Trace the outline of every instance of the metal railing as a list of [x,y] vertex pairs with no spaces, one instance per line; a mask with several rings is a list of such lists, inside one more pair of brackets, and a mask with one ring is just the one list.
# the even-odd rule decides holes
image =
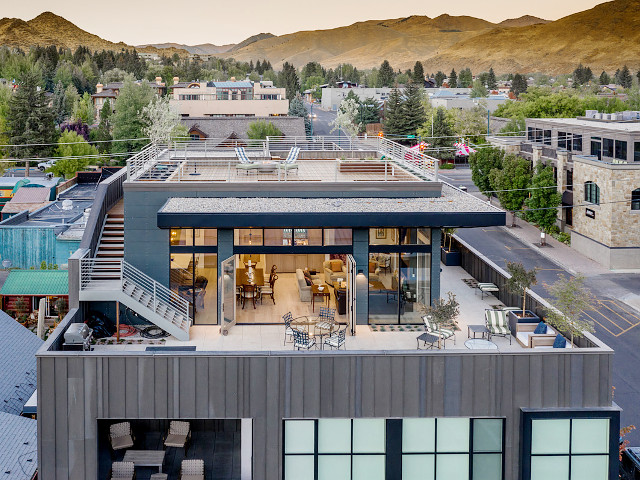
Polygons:
[[163,145],[149,144],[136,154],[127,160],[127,178],[132,181],[142,173],[154,165],[163,152],[167,150],[167,146]]
[[103,282],[112,282],[114,291],[118,289],[124,291],[124,281],[129,281],[152,298],[152,310],[158,314],[158,306],[163,304],[169,307],[185,318],[183,319],[189,320],[189,303],[177,293],[156,281],[124,260],[111,260],[95,258],[81,258],[80,263],[80,291],[89,290],[93,281],[99,284],[95,288],[107,288]]

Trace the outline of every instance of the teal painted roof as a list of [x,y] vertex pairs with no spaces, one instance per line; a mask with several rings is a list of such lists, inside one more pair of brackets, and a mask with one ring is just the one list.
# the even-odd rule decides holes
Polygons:
[[68,270],[11,270],[5,282],[0,291],[0,295],[68,295]]

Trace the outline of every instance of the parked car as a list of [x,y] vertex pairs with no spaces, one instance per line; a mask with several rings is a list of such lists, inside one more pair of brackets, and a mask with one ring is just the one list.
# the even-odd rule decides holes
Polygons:
[[45,162],[38,163],[38,169],[43,172],[48,169],[52,167],[56,163],[56,159],[52,159]]

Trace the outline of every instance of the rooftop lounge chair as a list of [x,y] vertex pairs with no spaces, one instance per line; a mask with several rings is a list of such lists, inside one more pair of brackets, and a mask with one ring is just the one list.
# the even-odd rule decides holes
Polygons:
[[278,168],[282,169],[286,171],[295,169],[296,171],[298,168],[298,164],[296,163],[300,152],[300,147],[292,147],[289,152],[288,156],[282,163],[278,164]]
[[507,317],[507,312],[503,310],[486,309],[485,312],[485,325],[488,330],[488,340],[490,341],[492,336],[499,336],[508,337],[511,345],[511,338],[512,336]]
[[184,448],[186,454],[187,445],[191,437],[190,425],[189,422],[181,421],[171,421],[170,424],[169,430],[164,441],[164,446],[167,447]]
[[110,479],[122,479],[135,480],[135,466],[133,462],[113,462],[112,465]]
[[450,329],[442,328],[436,323],[425,316],[422,317],[424,323],[426,332],[430,334],[439,337],[442,341],[443,348],[447,348],[445,342],[449,339],[453,339],[455,345],[455,332]]
[[180,477],[179,475],[180,480],[205,480],[204,469],[204,460],[200,459],[191,459],[187,460],[183,460],[181,464]]
[[122,422],[110,425],[109,437],[110,443],[113,450],[114,451],[122,449],[130,448],[134,446],[134,439],[129,422]]
[[239,162],[236,166],[236,169],[240,170],[244,170],[248,172],[250,170],[259,169],[259,164],[249,159],[244,148],[245,147],[235,147],[235,152]]

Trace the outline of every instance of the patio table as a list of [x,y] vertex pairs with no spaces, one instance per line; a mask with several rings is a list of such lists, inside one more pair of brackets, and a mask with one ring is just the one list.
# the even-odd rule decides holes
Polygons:
[[135,467],[158,467],[158,471],[161,473],[165,455],[165,450],[126,450],[123,461],[126,462],[133,462]]

